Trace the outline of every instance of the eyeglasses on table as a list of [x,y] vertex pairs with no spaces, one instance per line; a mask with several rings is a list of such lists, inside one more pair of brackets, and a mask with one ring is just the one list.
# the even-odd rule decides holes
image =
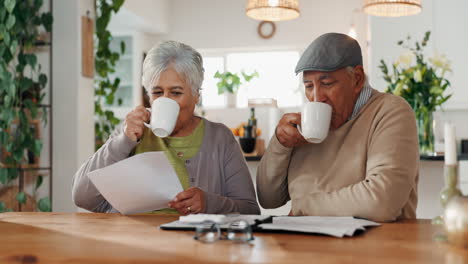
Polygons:
[[252,227],[247,223],[249,222],[242,220],[230,222],[226,230],[227,231],[222,231],[221,225],[213,221],[206,221],[196,226],[194,239],[206,243],[211,243],[215,242],[219,240],[230,240],[234,242],[241,243],[245,243],[250,241],[254,239],[252,229]]

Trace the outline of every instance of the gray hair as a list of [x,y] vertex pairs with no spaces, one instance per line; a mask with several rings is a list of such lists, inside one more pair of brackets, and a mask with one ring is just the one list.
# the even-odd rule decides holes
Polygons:
[[153,85],[159,80],[161,73],[170,68],[173,67],[177,72],[191,88],[193,95],[198,95],[204,78],[203,59],[199,52],[188,45],[174,41],[165,41],[160,44],[151,48],[146,57],[143,64],[142,77],[142,83],[148,93],[150,93]]
[[[366,73],[364,73],[364,83],[363,87],[369,86],[369,81],[368,77]],[[347,66],[346,69],[348,73],[352,76],[353,76],[354,72],[354,67],[350,66]]]

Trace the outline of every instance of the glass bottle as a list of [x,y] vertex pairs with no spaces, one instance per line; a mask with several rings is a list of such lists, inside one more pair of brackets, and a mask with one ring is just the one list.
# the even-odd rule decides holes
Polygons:
[[[454,197],[458,196],[462,196],[462,193],[458,187],[458,164],[445,164],[444,169],[445,186],[442,190],[440,194],[440,200],[443,210],[445,210],[447,203]],[[445,223],[442,214],[433,219],[432,223],[437,225]]]
[[256,133],[257,129],[257,120],[255,116],[255,108],[251,107],[253,108],[250,108],[251,113],[250,117],[248,121],[248,126],[251,126],[251,129],[252,133],[251,133],[253,138],[255,138],[257,137]]

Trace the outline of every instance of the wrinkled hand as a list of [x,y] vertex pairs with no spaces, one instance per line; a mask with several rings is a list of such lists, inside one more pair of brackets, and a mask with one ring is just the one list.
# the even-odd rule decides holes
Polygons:
[[205,195],[204,191],[196,187],[191,187],[186,190],[177,194],[173,201],[168,204],[169,207],[177,210],[180,214],[184,215],[201,213],[205,212]]
[[307,144],[308,143],[300,133],[297,128],[301,123],[301,117],[300,113],[287,113],[281,118],[275,130],[275,134],[278,140],[283,146],[288,147],[295,147]]
[[127,115],[125,118],[124,123],[124,134],[130,139],[135,142],[139,140],[142,137],[143,133],[145,127],[143,123],[149,121],[150,119],[150,114],[144,106],[140,105],[141,106],[138,106],[133,110],[129,113]]

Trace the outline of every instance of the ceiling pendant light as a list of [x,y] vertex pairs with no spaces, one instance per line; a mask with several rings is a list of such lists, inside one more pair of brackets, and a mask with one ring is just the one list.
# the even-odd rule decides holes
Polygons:
[[256,20],[267,21],[281,21],[294,19],[300,16],[300,12],[299,11],[298,0],[248,0],[246,11],[247,16]]
[[365,13],[376,16],[391,17],[396,17],[414,15],[420,13],[422,8],[421,3],[422,0],[364,0],[364,6],[363,8]]

